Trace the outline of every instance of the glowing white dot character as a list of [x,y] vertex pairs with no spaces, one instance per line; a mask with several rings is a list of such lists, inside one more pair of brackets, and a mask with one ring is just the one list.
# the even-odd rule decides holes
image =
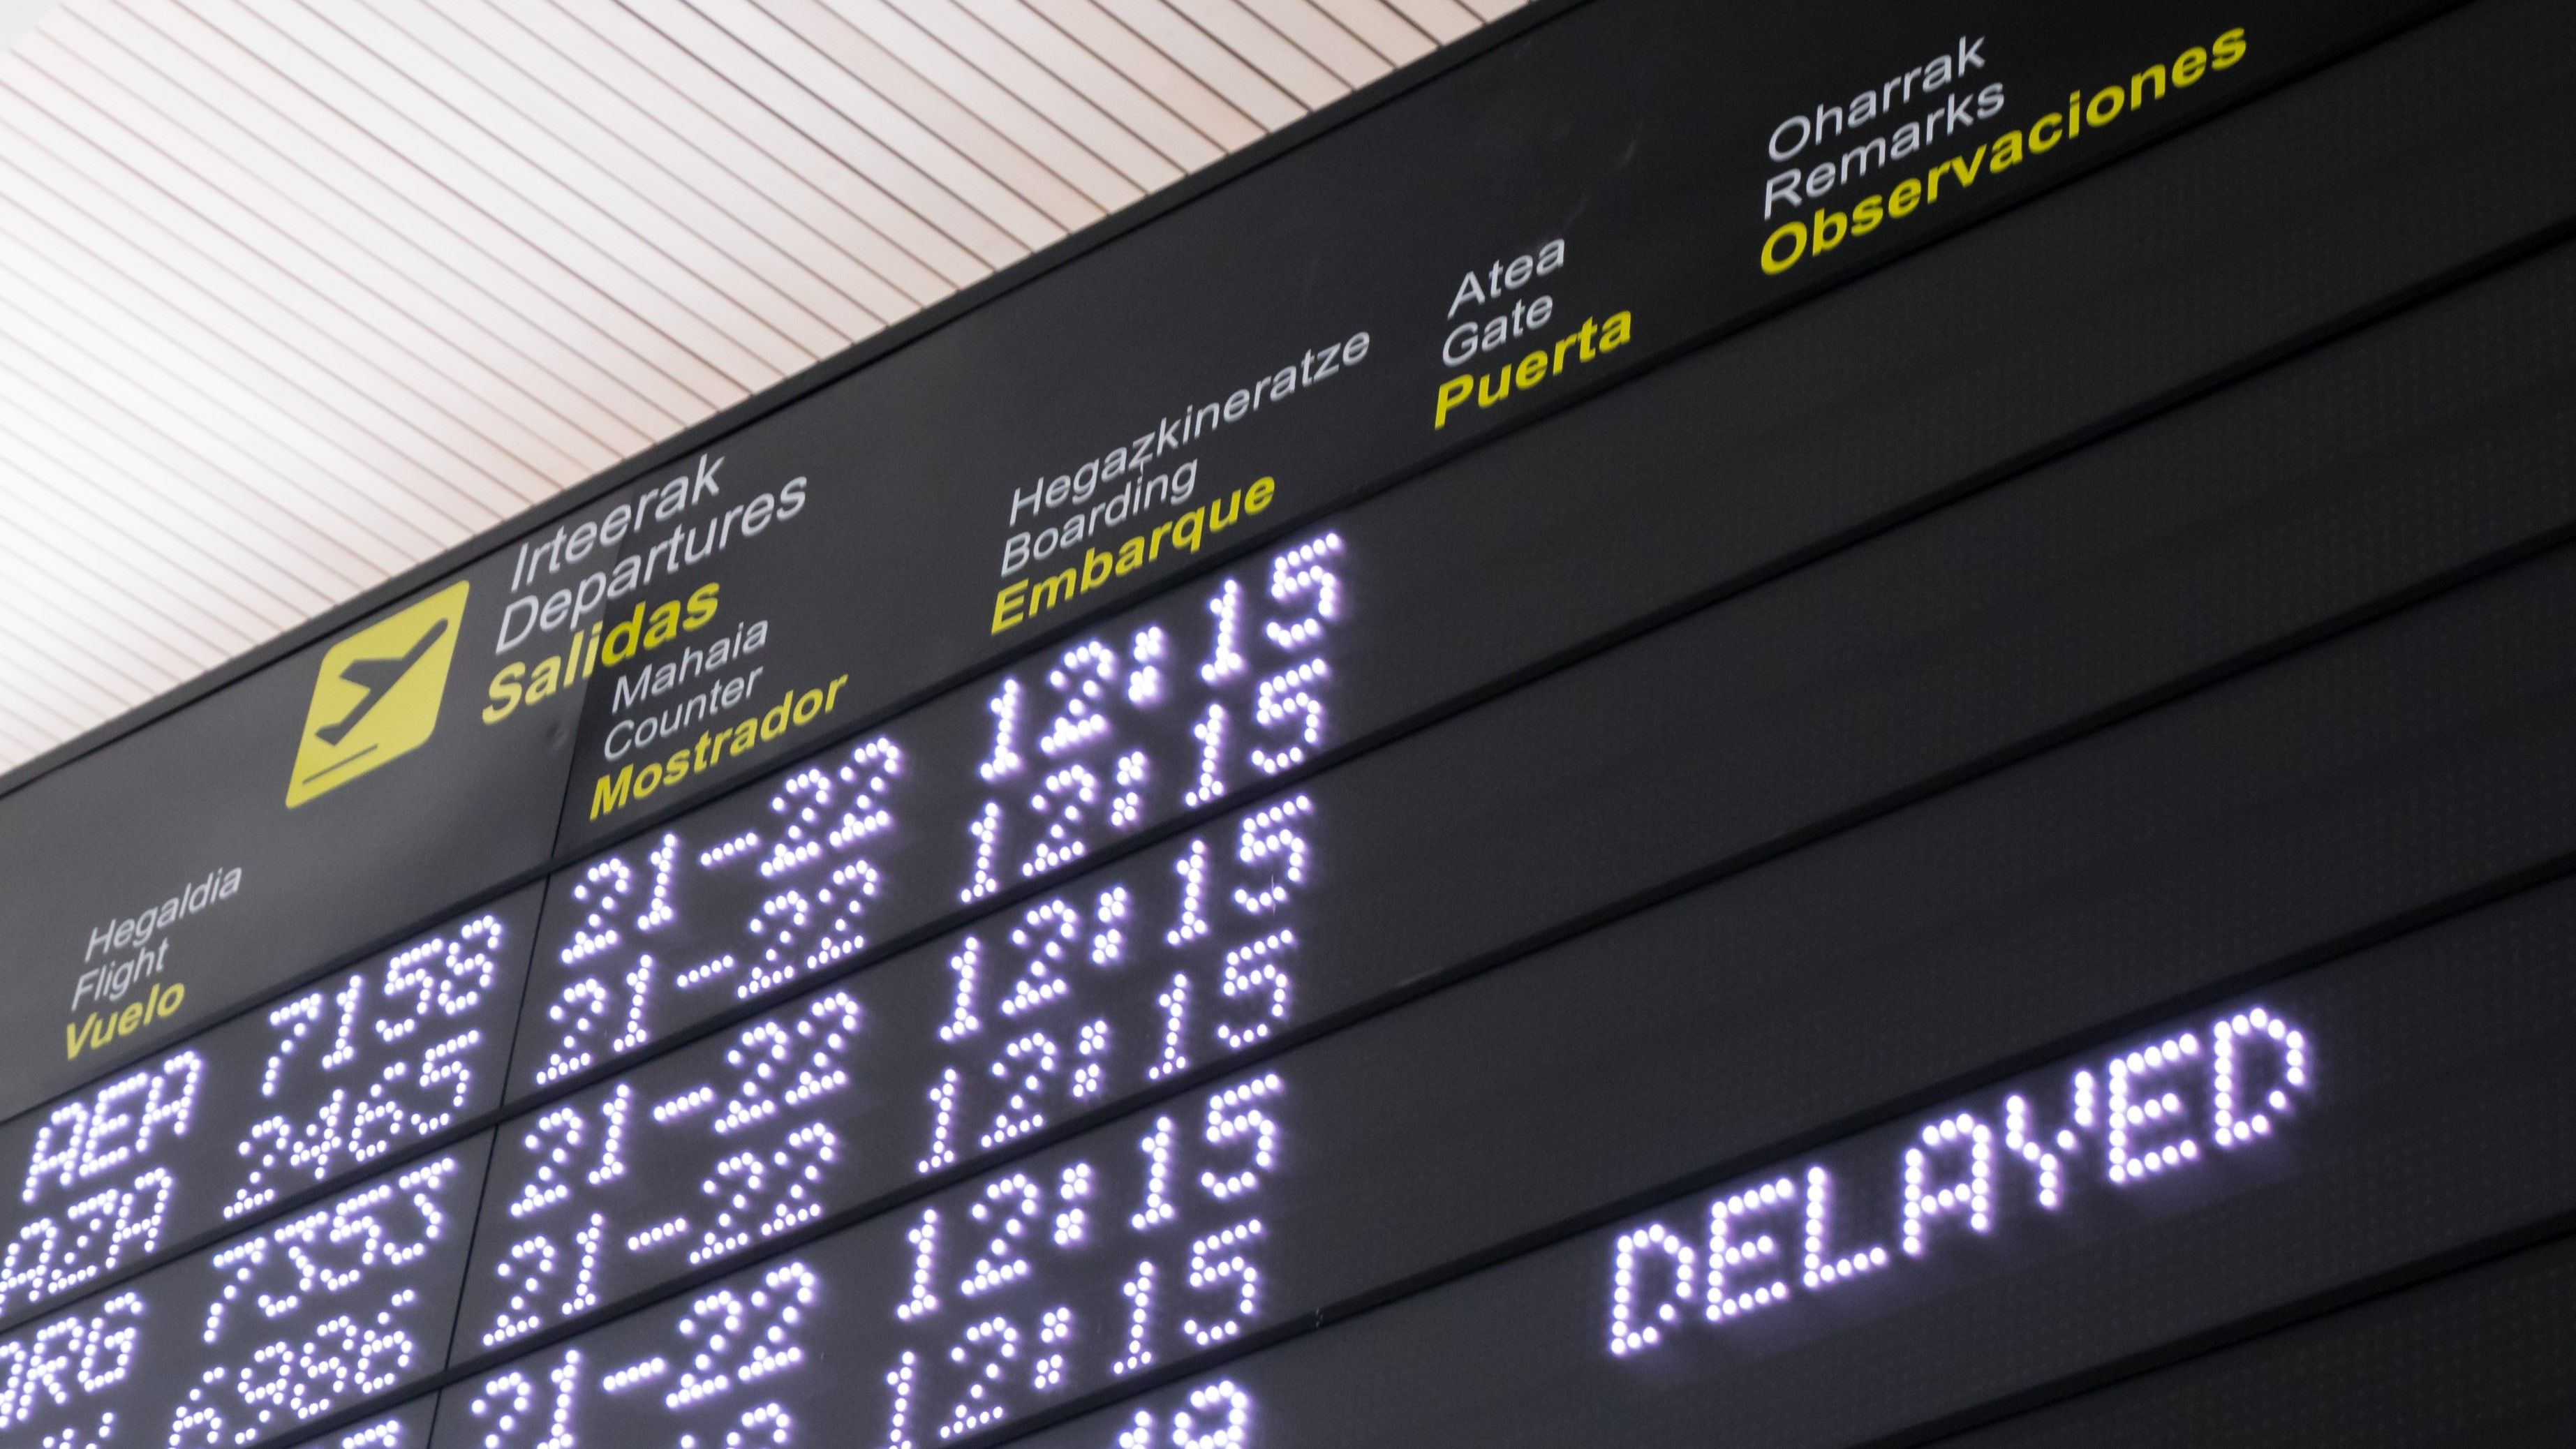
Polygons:
[[[1993,1221],[1992,1182],[1994,1167],[1993,1131],[1972,1114],[1958,1113],[1924,1125],[1918,1132],[1918,1142],[1908,1146],[1903,1156],[1902,1249],[1911,1257],[1926,1255],[1931,1227],[1944,1216],[1964,1218],[1974,1233],[1988,1233]],[[1965,1177],[1939,1182],[1937,1160],[1965,1157]]]
[[961,1075],[955,1067],[944,1068],[940,1079],[927,1092],[931,1112],[931,1128],[927,1154],[917,1161],[917,1171],[925,1175],[953,1166],[959,1156],[955,1147],[955,1130],[963,1084]]
[[1317,691],[1329,673],[1329,665],[1321,659],[1308,660],[1261,680],[1256,690],[1253,718],[1256,724],[1269,729],[1289,728],[1292,742],[1276,752],[1260,745],[1252,748],[1248,757],[1263,774],[1278,774],[1303,762],[1325,740],[1325,707]]
[[1160,625],[1151,625],[1138,631],[1131,640],[1130,659],[1135,667],[1128,677],[1127,691],[1130,703],[1140,708],[1158,703],[1165,691],[1160,665],[1169,655],[1168,637]]
[[1262,1109],[1248,1104],[1278,1096],[1283,1090],[1282,1079],[1274,1072],[1216,1093],[1209,1099],[1204,1134],[1206,1141],[1214,1147],[1243,1141],[1249,1148],[1245,1164],[1230,1174],[1205,1169],[1199,1176],[1200,1186],[1217,1200],[1230,1200],[1252,1191],[1274,1167],[1281,1134],[1277,1123]]
[[2149,1177],[2200,1160],[2199,1142],[2188,1134],[2188,1115],[2180,1094],[2148,1086],[2153,1080],[2191,1069],[2203,1054],[2198,1035],[2187,1032],[2115,1057],[2107,1064],[2106,1171],[2113,1184],[2133,1186]]
[[1113,728],[1103,705],[1119,688],[1125,668],[1119,655],[1102,642],[1093,639],[1065,652],[1047,676],[1060,701],[1057,712],[1040,733],[1038,748],[1050,758],[1058,758],[1108,737]]
[[1164,934],[1168,945],[1179,946],[1208,934],[1211,928],[1204,914],[1207,887],[1211,870],[1210,854],[1205,841],[1193,839],[1174,863],[1174,872],[1182,878],[1183,885],[1177,923]]
[[[2259,1006],[2221,1019],[2212,1027],[2212,1141],[2221,1148],[2233,1148],[2270,1135],[2278,1118],[2290,1110],[2295,1096],[2306,1093],[2311,1078],[2306,1034]],[[2271,1085],[2263,1085],[2261,1063],[2269,1059]]]
[[1043,1197],[1036,1183],[1022,1173],[1014,1173],[985,1186],[981,1200],[970,1206],[969,1215],[977,1231],[988,1235],[987,1242],[966,1276],[958,1282],[958,1292],[969,1298],[988,1294],[1029,1277],[1033,1269],[1020,1246],[1043,1214]]
[[969,1435],[1007,1417],[1008,1407],[998,1391],[1020,1355],[1022,1333],[1006,1317],[992,1316],[970,1325],[950,1352],[950,1359],[965,1371],[966,1390],[939,1428],[940,1439],[947,1440]]
[[1807,1169],[1806,1194],[1806,1221],[1802,1281],[1811,1291],[1828,1288],[1886,1266],[1890,1260],[1885,1245],[1873,1245],[1836,1257],[1831,1250],[1831,1178],[1824,1166],[1814,1164]]
[[897,1321],[907,1323],[937,1311],[941,1303],[933,1289],[940,1243],[940,1218],[936,1208],[925,1210],[920,1220],[907,1232],[906,1239],[915,1252],[909,1292],[906,1298],[894,1311]]
[[1305,880],[1309,861],[1309,848],[1302,834],[1288,823],[1312,815],[1311,799],[1300,794],[1257,811],[1242,820],[1238,833],[1237,858],[1246,866],[1256,866],[1275,858],[1279,863],[1269,881],[1258,890],[1239,886],[1232,892],[1235,903],[1247,913],[1258,915],[1277,912]]
[[1182,1319],[1181,1330],[1197,1348],[1209,1347],[1238,1336],[1254,1314],[1258,1304],[1259,1272],[1245,1254],[1244,1246],[1264,1233],[1259,1219],[1250,1219],[1196,1239],[1190,1245],[1188,1278],[1191,1288],[1206,1291],[1234,1283],[1236,1292],[1227,1318],[1204,1322],[1193,1316]]
[[1314,600],[1303,617],[1273,619],[1264,625],[1264,634],[1275,647],[1290,652],[1306,649],[1319,640],[1340,610],[1341,585],[1337,576],[1323,562],[1340,554],[1344,545],[1337,534],[1328,533],[1273,558],[1268,591],[1275,602],[1286,604],[1303,597]]
[[1767,1219],[1777,1231],[1800,1219],[1801,1192],[1796,1179],[1784,1177],[1722,1196],[1711,1203],[1706,1272],[1705,1317],[1715,1323],[1785,1303],[1790,1291],[1787,1282],[1762,1265],[1787,1260],[1786,1240],[1775,1231],[1764,1231],[1756,1225]]
[[[1679,1235],[1657,1222],[1619,1235],[1613,1245],[1608,1348],[1615,1355],[1625,1356],[1660,1344],[1665,1329],[1679,1323],[1685,1306],[1696,1297],[1697,1252]],[[1649,1275],[1649,1259],[1660,1266],[1660,1271]],[[1651,1275],[1657,1280],[1651,1287],[1645,1280]]]
[[1209,658],[1198,670],[1202,680],[1210,684],[1218,684],[1243,672],[1248,664],[1239,647],[1243,601],[1241,583],[1229,577],[1205,605],[1215,619]]
[[1015,774],[1023,767],[1024,759],[1017,746],[1023,703],[1023,689],[1016,678],[1006,678],[985,708],[995,717],[995,734],[993,750],[978,767],[978,775],[987,782],[998,782]]
[[919,1373],[919,1361],[913,1351],[905,1350],[900,1353],[895,1366],[883,1378],[890,1392],[889,1430],[884,1442],[884,1449],[915,1449],[915,1442],[910,1434],[910,1419]]
[[1196,776],[1193,785],[1183,794],[1184,805],[1194,808],[1215,801],[1227,793],[1223,775],[1223,765],[1229,730],[1229,716],[1222,704],[1211,703],[1190,733],[1200,746]]
[[1262,1001],[1264,1008],[1248,1021],[1217,1024],[1216,1035],[1230,1051],[1240,1051],[1270,1036],[1274,1029],[1285,1025],[1290,1016],[1291,980],[1284,961],[1297,942],[1293,930],[1281,929],[1229,951],[1224,959],[1220,982],[1222,993],[1230,999],[1254,998]]
[[1172,1200],[1170,1185],[1177,1127],[1170,1117],[1157,1118],[1154,1130],[1139,1140],[1139,1149],[1147,1159],[1147,1175],[1143,1202],[1130,1219],[1131,1227],[1144,1232],[1176,1218],[1177,1209]]
[[1044,1031],[1028,1033],[1006,1044],[1003,1055],[990,1066],[995,1077],[1003,1079],[1010,1094],[979,1139],[978,1146],[988,1150],[1043,1128],[1050,1119],[1042,1104],[1048,1092],[1048,1082],[1062,1074],[1062,1058],[1053,1037]]
[[1252,1400],[1231,1381],[1222,1381],[1193,1390],[1188,1399],[1189,1408],[1175,1413],[1172,1425],[1171,1449],[1249,1449]]
[[1151,1261],[1139,1261],[1133,1274],[1121,1286],[1121,1293],[1129,1302],[1128,1329],[1124,1351],[1111,1364],[1113,1374],[1125,1376],[1151,1364],[1156,1357],[1151,1342],[1151,1320],[1153,1312],[1156,1271]]
[[[578,1349],[568,1349],[541,1381],[531,1378],[526,1369],[512,1368],[485,1381],[469,1404],[470,1416],[488,1427],[481,1440],[481,1449],[574,1449],[573,1418],[582,1377],[583,1356]],[[533,1432],[542,1429],[545,1437],[535,1438]]]
[[1187,1069],[1191,1062],[1186,1049],[1186,1028],[1191,984],[1186,973],[1178,973],[1155,999],[1164,1019],[1161,1048],[1156,1060],[1147,1070],[1147,1079],[1158,1081]]

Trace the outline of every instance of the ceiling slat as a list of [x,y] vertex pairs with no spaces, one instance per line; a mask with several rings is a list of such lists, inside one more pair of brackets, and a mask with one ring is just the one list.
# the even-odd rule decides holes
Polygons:
[[[769,153],[775,160],[822,188],[851,222],[878,232],[910,259],[919,281],[905,286],[923,304],[981,277],[990,267],[932,217],[915,210],[910,200],[928,193],[907,168],[896,167],[895,188],[889,191],[864,165],[882,166],[889,158],[872,144],[863,156],[836,153],[707,62],[615,0],[557,0],[593,32],[646,70],[665,76],[682,94]],[[934,212],[954,205],[953,198],[930,194]]]
[[1484,22],[1460,0],[1384,0],[1385,5],[1428,35],[1435,44],[1444,44],[1463,37]]
[[[243,22],[244,37],[263,46],[222,56],[225,67],[242,76],[252,106],[277,106],[326,146],[385,176],[389,188],[504,259],[530,284],[577,315],[611,329],[658,371],[684,386],[693,402],[678,414],[683,417],[737,399],[743,388],[674,337],[659,319],[639,311],[604,278],[589,271],[591,247],[559,252],[546,244],[558,225],[525,226],[531,213],[506,197],[476,195],[475,180],[412,125],[382,125],[393,113],[304,60],[289,46],[272,48],[276,37]],[[232,38],[173,0],[133,0],[134,6],[186,48],[232,47]],[[319,80],[321,90],[306,90],[306,79]]]
[[489,42],[506,46],[531,71],[552,77],[575,103],[589,106],[606,122],[649,145],[663,164],[683,169],[706,190],[860,303],[882,323],[909,313],[946,287],[940,276],[880,231],[861,225],[831,194],[719,116],[554,5],[518,5],[496,0],[459,0],[459,16]]
[[[1246,144],[1260,134],[1295,121],[1306,107],[1245,60],[1159,0],[1054,0],[1049,13],[1083,28],[1083,40],[1115,49],[1124,57],[1122,63],[1171,78],[1175,90],[1185,96],[1203,93],[1209,101],[1252,122],[1250,133],[1229,126],[1210,133],[1231,147]],[[1203,108],[1213,120],[1213,108]]]
[[452,15],[438,14],[405,0],[376,0],[379,11],[451,53],[489,52],[483,70],[518,109],[568,137],[635,186],[647,188],[687,225],[736,253],[757,273],[792,293],[798,305],[824,321],[842,339],[872,330],[909,309],[911,300],[790,209],[710,154],[692,133],[578,65],[569,64],[521,22],[542,7],[501,7],[475,0]]
[[[1050,17],[1039,14],[1028,0],[955,0],[956,4],[1016,52],[1105,113],[1183,173],[1221,158],[1229,146],[1245,145],[1262,133],[1241,111],[1091,9]],[[1168,70],[1171,83],[1157,87],[1153,76],[1120,63],[1121,41],[1137,66],[1151,60]],[[944,0],[897,0],[921,8]],[[1087,38],[1081,31],[1086,16],[1094,31]]]
[[33,148],[0,147],[0,226],[76,275],[86,272],[101,290],[131,299],[167,330],[175,330],[227,365],[246,369],[249,377],[294,395],[293,404],[326,411],[336,427],[331,436],[363,458],[384,485],[400,489],[452,529],[483,512],[456,480],[469,469],[456,462],[445,476],[421,463],[421,455],[452,458],[442,443],[420,434],[375,399],[359,394],[277,341],[256,321],[199,284],[192,272],[199,260],[145,223],[135,222],[149,245],[121,226],[81,207],[87,185]]
[[736,393],[764,386],[800,363],[800,353],[770,322],[694,273],[612,211],[607,197],[564,184],[479,127],[425,85],[357,45],[346,32],[295,0],[191,0],[209,10],[229,9],[231,22],[257,40],[260,55],[369,131],[400,147],[445,184],[611,293],[721,375]]
[[591,199],[667,258],[783,334],[808,358],[828,353],[853,332],[873,325],[871,316],[721,207],[709,205],[671,170],[595,122],[582,108],[513,66],[465,31],[410,0],[379,5],[343,0],[329,12],[338,26],[392,66],[420,80],[478,128],[558,182]]
[[[341,534],[324,530],[246,482],[255,459],[236,453],[229,467],[214,460],[236,450],[191,419],[134,416],[105,402],[107,393],[129,387],[123,375],[96,363],[83,346],[88,334],[65,335],[20,311],[0,311],[1,416],[20,418],[18,431],[69,432],[88,444],[97,461],[89,477],[96,491],[125,489],[152,497],[155,508],[199,531],[198,546],[249,576],[257,591],[293,605],[269,624],[278,628],[381,575],[383,569],[351,550]],[[227,591],[199,604],[210,614],[221,614],[239,591]],[[175,461],[187,464],[184,474],[166,465]],[[253,567],[274,577],[253,576]]]
[[947,147],[1042,220],[1024,239],[1036,244],[1102,217],[1108,208],[1038,152],[1046,149],[1067,165],[1085,172],[1096,172],[1076,150],[1045,145],[1052,127],[1016,106],[1016,135],[999,128],[1007,113],[996,109],[990,123],[863,31],[815,0],[696,0],[796,76],[806,87],[864,125],[871,116],[900,119],[900,126]]
[[[345,560],[335,565],[345,592],[399,566],[421,543],[374,495],[314,486],[289,434],[265,429],[236,378],[210,372],[103,297],[80,309],[78,284],[19,247],[0,225],[0,291],[7,294],[10,340],[44,350],[26,362],[24,397],[47,396],[48,414],[60,422],[79,415],[100,447],[142,447],[130,468],[106,471],[85,480],[93,487],[139,472],[166,472],[195,481],[174,490],[225,510],[265,539],[292,549],[308,529],[318,555]],[[227,484],[238,484],[239,498],[227,497]]]
[[1347,25],[1311,0],[1243,0],[1243,4],[1290,44],[1328,72],[1337,83],[1325,102],[1338,97],[1339,91],[1361,85],[1393,69],[1393,61],[1372,47]]
[[866,36],[1074,184],[1100,210],[1111,210],[1139,199],[1146,190],[1179,178],[1179,171],[1042,68],[1033,65],[946,0],[899,7],[888,0],[844,0],[828,8],[817,0],[763,0],[776,14],[788,15],[788,6],[828,12]]
[[391,227],[289,162],[227,116],[178,87],[151,84],[142,64],[82,27],[66,26],[23,42],[19,51],[32,71],[107,113],[145,142],[297,241],[311,256],[346,273],[457,349],[516,381],[534,401],[612,456],[634,450],[653,436],[638,425],[643,400],[617,377],[494,297],[410,232]]
[[[302,364],[283,369],[328,405],[342,406],[398,442],[443,456],[458,466],[445,471],[448,487],[486,508],[503,509],[542,495],[540,463],[511,449],[515,441],[541,454],[544,467],[568,463],[552,444],[526,434],[503,442],[480,428],[469,400],[387,338],[335,309],[323,315],[346,332],[315,321],[301,305],[307,284],[285,274],[274,260],[181,207],[36,107],[19,106],[0,117],[0,177],[10,174],[58,204],[47,215],[65,221],[67,239],[95,242],[110,235],[139,259],[150,255],[172,291],[265,336]],[[159,262],[185,237],[205,269],[182,269]],[[379,399],[411,393],[411,406],[395,407]]]
[[890,193],[989,268],[1000,266],[1051,233],[1050,225],[1039,213],[916,123],[906,123],[879,99],[852,84],[829,97],[816,95],[790,69],[816,74],[801,55],[764,55],[682,0],[626,0],[624,4],[715,75]]
[[193,53],[119,8],[62,12],[22,49],[41,67],[52,44],[78,56],[114,86],[216,144],[246,168],[330,223],[346,249],[374,255],[431,285],[449,305],[476,317],[620,418],[640,441],[659,435],[707,406],[623,336],[622,318],[585,313],[519,268],[489,229],[452,224],[463,211],[442,194],[405,186],[405,171],[367,149],[334,150],[303,123],[326,117],[296,114],[300,97],[278,94],[275,105],[253,92],[258,77],[224,53]]

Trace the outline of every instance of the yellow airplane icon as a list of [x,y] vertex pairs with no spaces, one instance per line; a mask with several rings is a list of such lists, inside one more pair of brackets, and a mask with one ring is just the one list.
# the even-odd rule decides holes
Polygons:
[[292,809],[424,744],[434,732],[470,584],[463,580],[337,642],[323,655],[286,795],[286,805]]

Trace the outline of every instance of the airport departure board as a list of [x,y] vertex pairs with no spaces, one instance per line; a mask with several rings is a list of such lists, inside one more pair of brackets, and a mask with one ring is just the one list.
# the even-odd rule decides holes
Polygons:
[[[1677,0],[1538,5],[1169,208],[503,537],[463,570],[0,796],[12,1020],[0,1091],[0,1442],[54,1449],[820,1449],[1371,1449],[1371,1445],[1860,1444],[1962,1431],[2576,1225],[2570,862],[2576,860],[2576,496],[2555,466],[2576,444],[2567,93],[2576,22],[2539,3],[1834,4],[1763,17]],[[171,798],[165,830],[83,827],[133,791]]]

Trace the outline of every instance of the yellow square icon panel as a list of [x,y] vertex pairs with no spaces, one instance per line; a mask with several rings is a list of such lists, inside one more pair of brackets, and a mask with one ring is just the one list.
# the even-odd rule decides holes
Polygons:
[[291,809],[427,743],[435,729],[470,585],[461,581],[333,644],[322,659],[285,797]]

